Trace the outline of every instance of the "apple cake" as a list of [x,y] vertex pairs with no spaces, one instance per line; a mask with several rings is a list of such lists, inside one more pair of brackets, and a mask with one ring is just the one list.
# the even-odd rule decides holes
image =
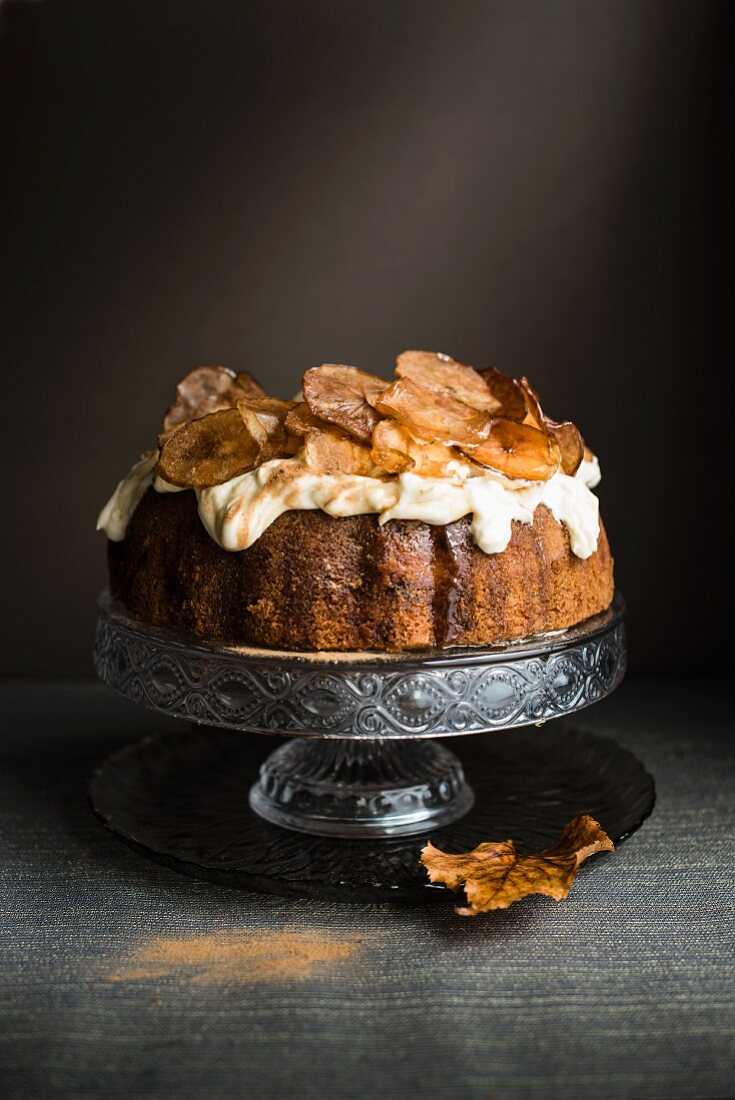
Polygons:
[[389,651],[494,644],[572,626],[608,607],[613,598],[613,562],[593,489],[599,481],[599,464],[573,423],[549,419],[528,379],[515,380],[493,368],[477,370],[442,354],[412,351],[399,355],[392,382],[347,366],[326,363],[305,372],[301,394],[291,402],[269,397],[249,374],[220,367],[198,367],[180,381],[155,449],[145,453],[118,485],[97,524],[107,533],[111,593],[141,620],[213,639],[288,650]]

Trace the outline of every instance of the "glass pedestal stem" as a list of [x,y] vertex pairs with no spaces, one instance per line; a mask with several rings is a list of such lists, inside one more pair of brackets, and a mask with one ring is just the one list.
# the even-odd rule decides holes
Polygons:
[[271,823],[305,833],[350,838],[402,836],[428,832],[455,821],[467,813],[475,800],[458,759],[444,746],[433,740],[326,740],[297,738],[276,749],[261,766],[259,779],[250,792],[251,809]]

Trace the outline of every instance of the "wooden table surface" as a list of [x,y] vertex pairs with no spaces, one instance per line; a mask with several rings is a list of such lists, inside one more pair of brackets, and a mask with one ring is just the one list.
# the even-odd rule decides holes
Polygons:
[[424,908],[283,899],[227,890],[183,877],[144,860],[103,828],[86,806],[85,783],[94,766],[117,747],[168,723],[91,682],[1,683],[2,965],[0,976],[0,1095],[7,1097],[397,1097],[446,1097],[509,1100],[564,1097],[715,1100],[735,1093],[733,992],[735,986],[732,705],[724,689],[706,680],[630,679],[614,697],[585,712],[584,725],[616,737],[639,756],[656,778],[659,799],[652,818],[613,855],[588,862],[565,903],[536,896],[510,909],[470,921],[453,916],[451,901]]

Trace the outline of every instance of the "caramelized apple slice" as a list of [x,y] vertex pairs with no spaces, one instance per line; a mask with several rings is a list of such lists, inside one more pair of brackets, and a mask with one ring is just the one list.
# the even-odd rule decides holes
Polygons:
[[240,395],[254,399],[267,398],[266,392],[253,376],[248,371],[240,371],[235,376],[234,384],[237,390],[240,391]]
[[500,407],[499,401],[494,397],[480,373],[442,353],[438,353],[412,350],[404,352],[397,358],[395,372],[399,378],[409,378],[428,389],[447,394],[479,411],[496,412]]
[[475,462],[499,471],[508,477],[541,481],[548,480],[557,469],[559,462],[558,446],[544,432],[530,425],[500,418],[493,420],[488,438],[478,446],[460,448]]
[[370,444],[373,430],[379,418],[373,407],[375,400],[387,387],[387,382],[353,367],[333,364],[324,364],[307,371],[303,377],[303,394],[310,411],[316,417],[340,428],[360,441]]
[[175,400],[165,414],[162,424],[162,433],[168,433],[181,424],[210,413],[232,404],[225,396],[231,391],[235,378],[234,372],[222,366],[200,366],[186,374],[177,384]]
[[520,383],[515,379],[502,373],[494,367],[481,369],[480,373],[498,403],[497,416],[512,420],[523,421],[527,411],[526,403]]
[[169,483],[185,488],[202,489],[225,482],[254,468],[260,461],[262,452],[259,444],[247,427],[238,409],[233,408],[219,411],[191,421],[175,430],[163,444],[156,467],[156,474]]
[[373,431],[371,456],[374,464],[389,473],[401,473],[412,469],[415,463],[409,452],[413,440],[409,433],[397,423],[389,418],[378,422]]
[[547,418],[544,423],[547,431],[556,442],[559,448],[561,459],[561,466],[564,473],[573,476],[578,469],[585,455],[585,447],[583,438],[578,428],[571,422],[555,422]]
[[322,429],[315,428],[309,432],[304,442],[306,463],[314,473],[330,475],[354,474],[368,476],[373,468],[370,449],[345,433],[334,427],[328,426]]
[[314,416],[310,411],[305,402],[302,400],[295,403],[286,416],[284,425],[287,433],[287,450],[289,454],[294,454],[303,446],[305,438],[311,431],[316,429],[323,430],[329,426],[326,422]]
[[526,416],[524,422],[546,432],[555,442],[559,449],[562,469],[565,474],[574,475],[584,456],[584,441],[577,427],[571,421],[559,422],[553,421],[544,414],[537,394],[525,376],[520,383],[526,407]]
[[451,465],[469,467],[470,465],[462,454],[453,447],[438,442],[432,443],[415,441],[411,453],[414,460],[414,467],[413,472],[423,477],[446,477],[451,471]]
[[316,428],[322,429],[326,426],[326,422],[313,415],[305,402],[302,401],[295,404],[288,413],[285,420],[285,424],[286,430],[294,435],[304,437],[312,430]]
[[526,408],[526,413],[524,422],[537,428],[543,430],[545,418],[540,403],[538,395],[527,378],[523,376],[519,383],[523,396]]
[[269,450],[285,452],[287,440],[287,432],[285,428],[285,422],[287,415],[293,406],[293,403],[274,398],[255,398],[245,397],[238,401],[237,406],[244,423],[263,451]]
[[242,397],[264,397],[265,393],[253,377],[247,371],[236,374],[223,366],[200,366],[191,371],[177,384],[175,400],[166,413],[162,425],[162,434],[164,438],[181,424],[233,406]]
[[390,387],[376,400],[376,409],[385,415],[393,417],[406,426],[413,435],[431,441],[470,446],[480,444],[487,436],[490,429],[490,419],[488,415],[472,408],[448,394],[435,392],[409,378],[401,378]]
[[390,473],[402,473],[409,470],[421,476],[430,477],[439,477],[446,476],[450,466],[457,463],[468,465],[467,460],[457,450],[442,443],[417,440],[401,425],[387,418],[378,424],[373,433],[373,446],[371,454],[375,465]]

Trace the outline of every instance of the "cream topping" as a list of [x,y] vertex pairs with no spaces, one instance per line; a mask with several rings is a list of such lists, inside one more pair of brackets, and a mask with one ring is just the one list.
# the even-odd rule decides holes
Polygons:
[[[491,470],[481,471],[462,463],[451,463],[441,478],[405,473],[388,480],[367,476],[314,474],[306,465],[302,451],[292,458],[274,460],[220,485],[197,492],[199,516],[210,535],[226,551],[246,550],[284,511],[320,509],[335,517],[377,513],[381,524],[393,519],[410,519],[443,526],[470,514],[474,542],[487,554],[502,552],[511,540],[513,520],[531,524],[536,507],[544,503],[556,520],[568,527],[573,554],[584,559],[596,551],[599,533],[599,505],[591,489],[601,481],[597,457],[584,461],[574,477],[558,472],[545,482],[513,480]],[[97,525],[113,542],[122,540],[135,508],[150,484],[158,492],[184,491],[153,475],[158,452],[143,456],[119,485],[100,514]]]
[[154,479],[154,467],[158,457],[158,450],[145,454],[135,463],[125,478],[119,482],[114,492],[100,513],[97,522],[97,530],[103,530],[111,541],[123,541],[129,521],[138,504]]

